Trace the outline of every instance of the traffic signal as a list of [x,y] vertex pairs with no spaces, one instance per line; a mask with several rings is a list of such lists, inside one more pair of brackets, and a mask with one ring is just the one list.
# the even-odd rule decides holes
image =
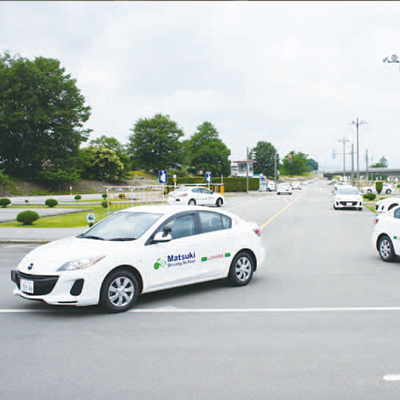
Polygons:
[[293,163],[292,162],[292,156],[293,155],[289,154],[288,159],[289,164]]

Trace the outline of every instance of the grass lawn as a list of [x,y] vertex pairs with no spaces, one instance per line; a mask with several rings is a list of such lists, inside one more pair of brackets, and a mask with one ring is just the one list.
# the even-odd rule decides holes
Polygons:
[[[22,228],[66,228],[83,227],[87,227],[88,225],[86,218],[88,212],[94,212],[97,222],[107,217],[107,209],[101,206],[87,206],[85,210],[84,206],[81,207],[73,207],[76,208],[81,208],[84,210],[81,212],[56,216],[42,217],[31,225],[24,225],[16,221],[10,222],[0,223],[0,228]],[[66,207],[56,207],[59,208],[68,208]]]

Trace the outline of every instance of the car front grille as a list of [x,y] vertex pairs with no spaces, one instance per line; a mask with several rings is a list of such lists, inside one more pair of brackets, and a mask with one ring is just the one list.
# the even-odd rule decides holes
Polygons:
[[34,293],[24,293],[27,295],[44,295],[48,294],[52,291],[58,280],[59,276],[49,275],[36,275],[28,274],[17,271],[12,271],[11,275],[13,280],[17,285],[20,290],[20,282],[21,278],[27,280],[34,281]]
[[356,206],[357,204],[356,200],[354,203],[354,201],[352,202],[340,201],[340,205],[346,206],[350,205],[348,206],[352,205],[350,206]]

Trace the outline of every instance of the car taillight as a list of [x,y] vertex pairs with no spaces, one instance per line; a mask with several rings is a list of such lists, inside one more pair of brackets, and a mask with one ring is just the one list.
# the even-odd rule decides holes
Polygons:
[[189,195],[186,193],[183,194],[178,196],[179,197],[185,197]]
[[257,236],[261,237],[261,229],[257,227],[258,228],[255,228],[253,229]]
[[375,218],[375,223],[376,225],[379,221],[379,217],[377,215]]

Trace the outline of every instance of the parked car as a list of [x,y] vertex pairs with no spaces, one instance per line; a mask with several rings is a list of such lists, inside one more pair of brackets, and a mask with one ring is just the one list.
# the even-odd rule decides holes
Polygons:
[[399,206],[383,214],[381,214],[376,218],[374,231],[372,237],[373,244],[377,250],[382,260],[387,262],[394,261],[400,254],[400,206]]
[[393,198],[388,198],[380,200],[375,203],[375,212],[382,213],[384,213],[400,205],[400,198],[398,197],[391,197]]
[[168,194],[167,202],[170,204],[195,205],[209,205],[207,206],[215,205],[220,208],[224,203],[224,196],[219,193],[215,193],[208,189],[203,187],[189,187],[183,186]]
[[110,312],[121,312],[130,309],[140,294],[200,282],[225,278],[234,286],[244,286],[250,282],[254,273],[263,263],[265,255],[260,228],[254,223],[247,222],[230,213],[206,207],[178,206],[163,205],[159,206],[142,206],[125,209],[110,216],[78,236],[54,241],[36,248],[25,256],[15,270],[11,271],[11,278],[15,285],[14,294],[30,300],[40,300],[52,305],[65,305],[84,306],[100,304]]
[[[388,184],[383,184],[383,188],[381,192],[382,193],[386,194],[390,194],[394,192],[395,188],[392,185]],[[371,186],[365,187],[362,189],[362,193],[373,193],[377,194],[376,187],[377,186],[373,185]]]
[[283,194],[287,194],[292,195],[292,188],[289,183],[279,183],[277,189],[277,195]]
[[361,211],[363,208],[363,202],[362,197],[357,188],[352,186],[344,186],[337,189],[337,191],[335,195],[333,207],[335,210],[339,209],[348,208],[352,208],[357,209]]

